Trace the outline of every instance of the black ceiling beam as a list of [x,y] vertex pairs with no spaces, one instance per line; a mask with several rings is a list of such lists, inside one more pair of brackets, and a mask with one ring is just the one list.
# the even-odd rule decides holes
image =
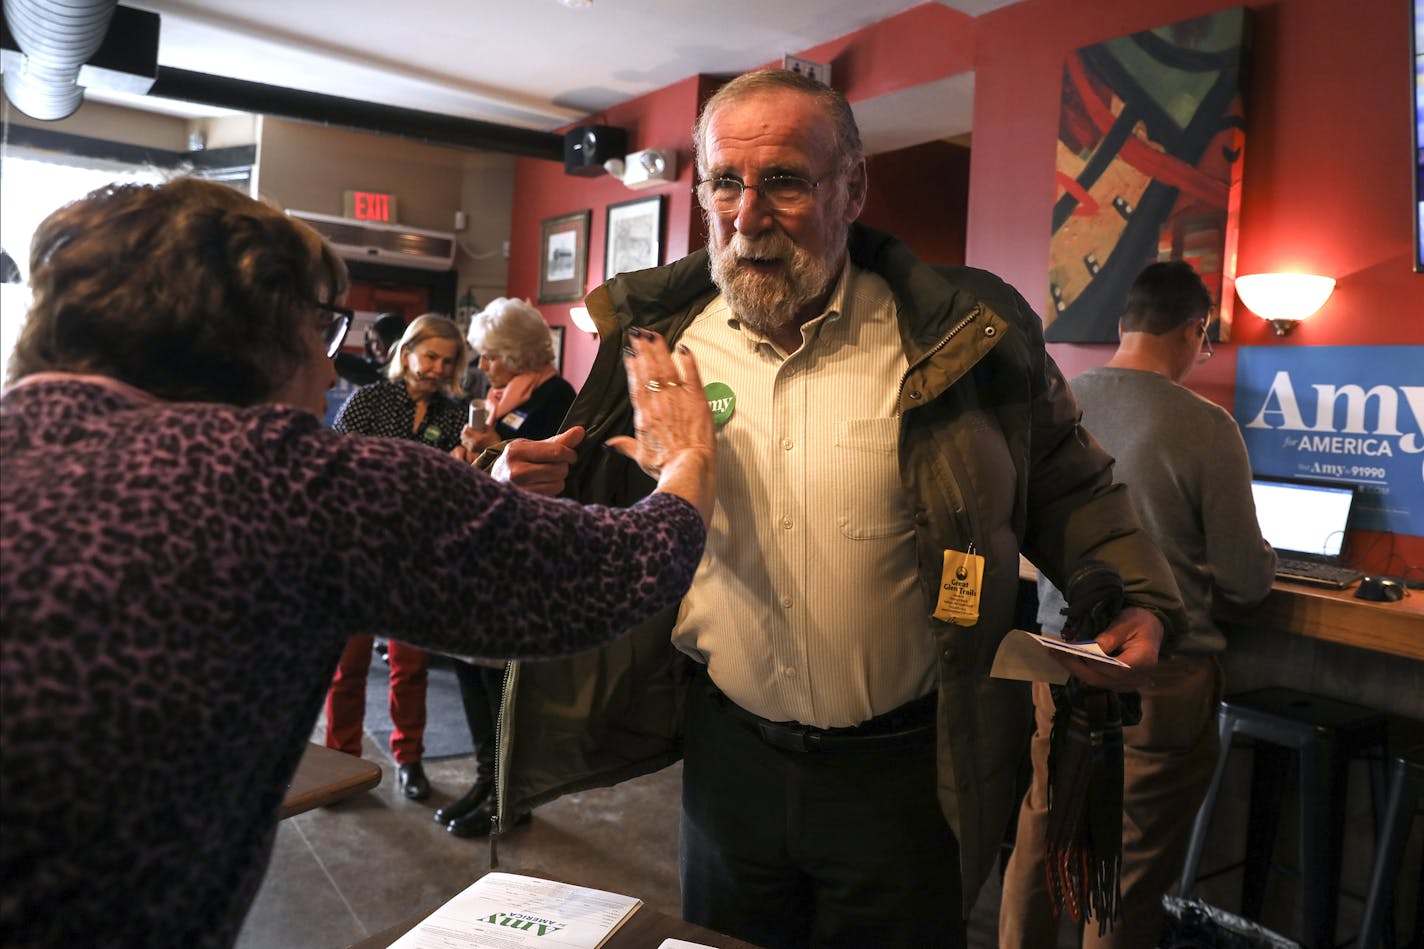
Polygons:
[[559,162],[563,161],[563,135],[402,108],[177,69],[160,65],[149,95],[164,98],[416,140],[434,145],[484,150]]

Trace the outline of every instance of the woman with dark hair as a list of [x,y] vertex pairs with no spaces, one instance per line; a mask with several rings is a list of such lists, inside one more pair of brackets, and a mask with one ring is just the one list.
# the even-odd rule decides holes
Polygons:
[[406,327],[406,320],[400,312],[391,311],[380,313],[364,331],[363,354],[359,356],[348,352],[339,352],[335,358],[335,368],[341,378],[357,386],[369,385],[379,381],[384,377],[396,344],[402,336]]
[[[345,268],[309,228],[220,184],[182,178],[162,185],[111,186],[58,210],[35,233],[30,268],[34,299],[11,363],[12,385],[0,400],[0,688],[0,929],[7,944],[228,946],[233,942],[267,865],[279,808],[349,632],[378,630],[441,651],[534,659],[586,650],[680,598],[696,570],[713,504],[715,438],[694,361],[640,330],[627,341],[637,436],[616,443],[659,487],[629,508],[584,507],[500,484],[469,465],[410,441],[333,433],[318,424],[350,312],[339,306]],[[573,463],[583,430],[529,446],[559,466]],[[547,584],[513,583],[532,574],[560,578]]]
[[[412,440],[446,453],[458,446],[468,407],[460,387],[469,359],[467,344],[457,324],[438,314],[424,314],[408,324],[394,349],[384,379],[356,390],[342,406],[332,426],[337,431]],[[393,638],[388,640],[386,657],[389,664],[388,708],[393,727],[389,741],[400,788],[408,799],[424,800],[431,790],[422,765],[429,659],[428,652]],[[373,635],[354,635],[346,644],[328,695],[326,746],[360,757],[368,675],[374,641]]]

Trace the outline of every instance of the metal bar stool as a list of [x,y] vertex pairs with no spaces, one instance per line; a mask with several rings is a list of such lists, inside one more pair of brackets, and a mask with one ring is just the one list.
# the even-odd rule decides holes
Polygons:
[[1372,756],[1371,785],[1380,787],[1387,736],[1386,716],[1372,709],[1278,686],[1229,696],[1221,702],[1219,728],[1221,747],[1209,788],[1193,827],[1180,882],[1181,898],[1189,898],[1196,880],[1207,833],[1233,743],[1238,737],[1253,741],[1252,785],[1245,860],[1213,872],[1218,873],[1244,864],[1241,915],[1256,922],[1260,920],[1290,764],[1297,763],[1300,818],[1303,944],[1311,949],[1333,946],[1338,910],[1338,885],[1344,834],[1344,808],[1350,759]]
[[[1412,818],[1424,792],[1424,744],[1402,751],[1392,761],[1389,798],[1377,848],[1363,915],[1359,945],[1360,949],[1373,949],[1379,944],[1387,916],[1392,913],[1395,886],[1405,845],[1409,836]],[[1424,868],[1421,868],[1420,882],[1421,892],[1416,904],[1416,930],[1424,913]]]

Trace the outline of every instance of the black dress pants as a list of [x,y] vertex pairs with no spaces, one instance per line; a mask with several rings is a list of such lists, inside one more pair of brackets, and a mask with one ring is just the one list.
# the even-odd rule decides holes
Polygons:
[[798,947],[964,947],[968,936],[962,914],[957,844],[937,801],[934,728],[926,728],[911,741],[885,745],[869,740],[859,749],[792,751],[770,745],[748,722],[749,716],[718,693],[703,673],[688,692],[679,865],[684,919],[771,949]]

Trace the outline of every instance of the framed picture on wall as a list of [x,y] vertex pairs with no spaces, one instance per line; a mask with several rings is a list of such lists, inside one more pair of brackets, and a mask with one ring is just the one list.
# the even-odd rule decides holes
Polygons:
[[563,347],[565,330],[565,326],[550,326],[550,331],[554,357],[553,364],[556,370],[561,373],[562,369]]
[[604,279],[609,279],[621,273],[654,267],[660,263],[663,208],[663,196],[658,195],[609,205],[607,212]]
[[584,297],[586,283],[589,227],[592,211],[585,210],[547,219],[541,222],[541,240],[538,303],[577,302]]

